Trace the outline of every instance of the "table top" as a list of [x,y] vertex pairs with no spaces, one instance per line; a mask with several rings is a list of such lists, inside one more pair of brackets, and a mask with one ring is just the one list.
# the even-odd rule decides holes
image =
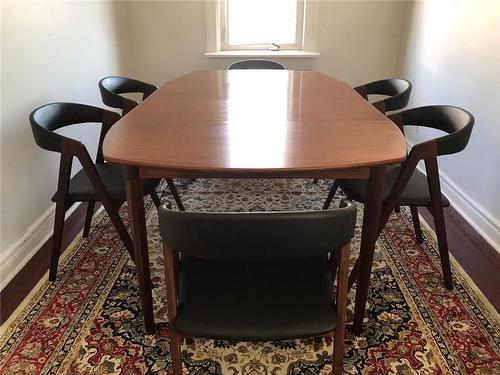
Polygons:
[[395,124],[373,107],[345,83],[316,71],[260,70],[233,70],[229,71],[203,71],[193,72],[166,83],[142,103],[115,124],[105,138],[103,149],[105,159],[111,162],[144,168],[162,169],[178,172],[211,172],[223,175],[240,174],[250,175],[319,172],[391,164],[403,161],[406,155],[406,145],[402,134]]

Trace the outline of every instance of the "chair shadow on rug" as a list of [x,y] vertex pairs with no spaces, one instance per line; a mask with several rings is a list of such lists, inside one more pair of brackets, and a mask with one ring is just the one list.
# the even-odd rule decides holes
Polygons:
[[[341,374],[344,351],[345,323],[350,242],[353,237],[356,219],[356,205],[344,202],[341,208],[324,211],[234,213],[201,213],[172,211],[163,206],[159,210],[160,233],[164,243],[165,276],[167,285],[167,306],[171,344],[172,367],[174,375],[182,375],[181,346],[184,338],[196,337],[236,341],[276,341],[325,335],[334,337],[333,374]],[[338,274],[335,299],[334,282]]]

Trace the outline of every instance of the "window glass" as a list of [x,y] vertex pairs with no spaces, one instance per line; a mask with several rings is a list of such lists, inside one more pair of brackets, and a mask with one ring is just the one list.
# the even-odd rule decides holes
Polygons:
[[247,45],[269,45],[273,43],[282,44],[295,44],[297,40],[297,0],[227,0],[227,41],[230,46]]

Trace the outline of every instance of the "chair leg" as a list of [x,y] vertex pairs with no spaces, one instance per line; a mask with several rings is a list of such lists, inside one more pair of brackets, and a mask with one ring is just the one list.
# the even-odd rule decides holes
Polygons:
[[131,257],[135,262],[134,251],[132,241],[130,236],[124,224],[119,215],[119,211],[121,206],[123,202],[118,202],[104,201],[103,199],[102,203],[108,215],[125,246]]
[[323,210],[328,209],[331,203],[340,184],[339,180],[335,180],[333,183],[327,198],[323,206]]
[[156,191],[156,190],[153,189],[149,194],[153,201],[157,209],[158,208],[159,208],[161,204],[161,201]]
[[183,339],[177,334],[175,334],[171,336],[171,356],[173,375],[182,375],[182,356],[181,351],[182,343]]
[[[383,205],[381,211],[379,221],[379,226],[378,230],[377,237],[378,238],[383,230],[390,216],[393,209],[392,207],[387,207]],[[349,276],[348,285],[348,290],[350,290],[357,279],[359,271],[360,263],[359,256],[355,263]]]
[[359,268],[359,258],[357,258],[349,276],[348,283],[348,290],[350,290],[356,281],[358,276]]
[[120,210],[124,202],[122,201],[114,201],[113,200],[112,205],[115,211],[118,215],[120,214]]
[[343,361],[345,346],[344,342],[345,338],[345,330],[346,310],[347,300],[348,278],[349,261],[350,243],[340,249],[340,261],[338,269],[337,296],[337,313],[338,317],[335,332],[333,355],[333,361],[332,372],[334,375],[338,375],[342,374],[343,366]]
[[168,185],[170,189],[178,207],[180,211],[184,211],[185,209],[182,202],[178,192],[176,188],[172,179],[166,179]]
[[313,184],[316,184],[320,181],[318,180],[320,179],[317,178],[313,179],[312,183],[313,181]]
[[340,259],[340,255],[338,251],[330,253],[329,264],[330,271],[332,283],[334,284],[335,282],[336,277],[339,263]]
[[87,204],[86,216],[84,226],[83,232],[83,236],[84,238],[88,237],[90,230],[93,216],[95,208],[95,201],[89,201]]
[[451,270],[447,240],[445,222],[443,210],[442,205],[434,209],[435,214],[434,219],[439,250],[440,254],[441,264],[445,285],[446,289],[453,290],[453,286]]
[[57,276],[58,264],[60,253],[61,248],[64,225],[65,214],[67,205],[66,204],[66,198],[62,198],[61,200],[56,203],[56,208],[54,226],[54,230],[52,240],[52,247],[50,268],[49,275],[49,281],[55,281]]
[[416,242],[420,244],[424,243],[423,242],[422,232],[420,224],[419,216],[417,207],[415,206],[410,206],[411,215],[415,233]]
[[439,178],[439,173],[436,158],[433,159],[425,160],[429,190],[431,198],[432,211],[433,213],[441,261],[441,265],[446,289],[451,290],[453,289],[453,284],[449,256],[444,216],[441,198],[441,194]]

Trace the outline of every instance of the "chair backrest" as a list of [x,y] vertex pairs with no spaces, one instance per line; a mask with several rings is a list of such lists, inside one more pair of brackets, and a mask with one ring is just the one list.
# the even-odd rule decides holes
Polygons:
[[285,70],[284,65],[278,62],[272,60],[258,59],[251,59],[247,60],[243,60],[232,63],[228,68],[228,70],[239,69],[266,69]]
[[73,103],[56,102],[44,105],[31,112],[29,118],[35,141],[38,146],[46,150],[57,152],[61,152],[61,145],[63,140],[79,142],[65,136],[55,133],[55,130],[71,125],[85,123],[102,123],[100,141],[98,151],[98,159],[102,159],[102,142],[106,133],[113,124],[122,117],[117,113],[100,108],[83,104]]
[[143,95],[142,101],[157,90],[157,86],[144,82],[130,78],[118,76],[109,76],[100,80],[98,84],[103,103],[110,107],[117,108],[122,110],[122,115],[124,115],[136,106],[138,105],[138,102],[123,96],[120,94],[131,93],[142,93]]
[[471,113],[459,107],[447,105],[432,105],[409,109],[388,117],[399,125],[409,125],[427,127],[443,131],[449,134],[434,139],[437,149],[437,155],[444,155],[456,153],[462,151],[466,146],[470,138],[474,123],[474,118]]
[[408,80],[397,78],[389,79],[380,80],[368,83],[354,88],[361,95],[366,99],[368,99],[368,95],[382,95],[389,97],[373,103],[373,104],[383,112],[399,110],[407,106],[411,95],[412,85]]
[[356,205],[349,202],[342,208],[331,210],[288,212],[207,213],[172,211],[163,205],[159,210],[159,220],[161,236],[166,245],[185,255],[218,260],[251,261],[267,261],[285,259],[297,259],[318,256],[338,249],[348,243],[353,236],[356,220]]
[[474,123],[474,118],[472,114],[461,108],[448,105],[433,105],[409,109],[388,116],[402,131],[404,125],[423,126],[443,131],[449,134],[440,137],[427,140],[413,146],[407,158],[403,163],[399,174],[394,182],[391,190],[387,196],[384,203],[385,208],[382,213],[382,217],[380,221],[379,232],[381,232],[385,223],[388,219],[392,210],[396,205],[407,184],[421,160],[424,160],[429,184],[429,192],[433,191],[432,185],[437,186],[437,192],[439,196],[439,173],[437,161],[437,156],[456,153],[464,149],[469,141]]

